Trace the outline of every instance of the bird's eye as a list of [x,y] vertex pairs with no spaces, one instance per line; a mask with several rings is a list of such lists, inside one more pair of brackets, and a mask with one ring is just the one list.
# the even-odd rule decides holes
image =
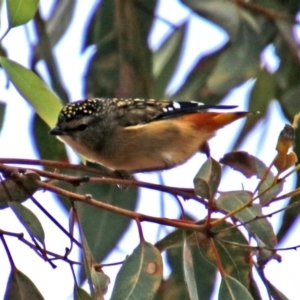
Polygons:
[[87,125],[85,124],[79,124],[81,125],[77,126],[76,130],[79,131],[84,131],[87,127]]

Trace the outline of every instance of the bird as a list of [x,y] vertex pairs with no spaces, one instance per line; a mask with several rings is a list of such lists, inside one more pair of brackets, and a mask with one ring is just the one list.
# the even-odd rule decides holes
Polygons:
[[209,157],[209,149],[207,142],[215,133],[219,129],[232,122],[248,115],[247,111],[233,112],[224,112],[208,111],[208,109],[221,110],[232,109],[238,107],[233,105],[207,105],[194,101],[175,101],[132,98],[91,98],[69,103],[63,107],[59,114],[55,127],[50,130],[50,134],[56,136],[89,161],[97,163],[115,171],[121,171],[130,173],[160,171],[173,168],[184,163],[199,151],[205,152]]

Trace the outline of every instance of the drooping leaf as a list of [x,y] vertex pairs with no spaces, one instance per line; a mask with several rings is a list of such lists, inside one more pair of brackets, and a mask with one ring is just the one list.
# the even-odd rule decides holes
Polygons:
[[260,202],[263,206],[267,205],[282,191],[283,187],[283,183],[284,182],[280,181],[274,185],[270,188],[270,185],[266,185],[269,183],[265,181],[263,182],[266,184],[264,187],[264,183],[259,189],[259,196]]
[[[52,135],[49,134],[49,128],[45,122],[38,116],[40,115],[35,114],[32,121],[32,125],[31,130],[34,144],[40,158],[50,160],[50,159],[58,161],[65,161],[65,162],[69,161],[64,143],[63,143]],[[51,147],[48,146],[51,145]]]
[[199,171],[194,179],[195,191],[197,195],[206,199],[211,199],[214,195],[215,194],[220,183],[221,177],[221,167],[219,163],[215,160],[213,158],[209,157],[206,161],[201,167]]
[[276,286],[272,284],[268,279],[267,281],[268,287],[272,296],[274,300],[289,300],[288,297],[287,297],[279,290],[278,290]]
[[249,290],[252,296],[255,300],[263,300],[260,289],[259,288],[257,283],[254,278],[253,273],[251,273],[250,278],[250,288]]
[[[187,286],[185,282],[183,262],[182,259],[183,254],[182,239],[183,230],[174,230],[179,234],[175,234],[170,240],[174,240],[175,236],[181,237],[181,245],[179,240],[173,244],[175,246],[167,250],[167,258],[168,264],[171,270],[171,274],[166,280],[162,282],[160,287],[154,300],[166,300],[173,299],[175,300],[190,299],[188,293]],[[195,276],[197,292],[200,299],[210,299],[214,289],[216,270],[215,266],[205,258],[194,243],[190,243],[189,238],[187,240],[191,253],[191,261]],[[194,234],[190,232],[189,236]],[[161,245],[160,241],[157,245]]]
[[99,3],[97,7],[94,11],[88,23],[88,27],[86,31],[86,35],[84,39],[83,44],[82,51],[84,51],[88,46],[101,43],[102,45],[112,39],[116,38],[116,35],[114,31],[114,18],[110,17],[115,13],[115,2],[108,0],[104,0]]
[[197,279],[195,276],[194,267],[194,263],[190,245],[189,245],[187,240],[186,237],[186,233],[187,232],[183,231],[183,266],[185,282],[186,282],[188,290],[190,300],[198,300],[199,298],[197,289],[197,285],[196,283]]
[[[234,214],[234,215],[240,222],[245,223],[245,226],[254,237],[256,237],[264,243],[267,247],[272,248],[277,244],[277,239],[271,224],[267,219],[263,217],[261,210],[261,206],[258,204],[252,204],[252,206],[249,206]],[[235,191],[231,192],[227,192],[223,193],[216,201],[216,205],[227,212],[231,212],[235,210],[249,202],[252,198],[251,194],[245,191]]]
[[55,46],[57,42],[58,42],[68,29],[71,23],[74,13],[76,5],[76,1],[74,0],[65,0],[63,1],[56,1],[54,6],[53,6],[48,19],[47,20],[46,25],[48,36],[50,40],[52,46]]
[[16,202],[8,202],[8,204],[15,214],[19,220],[26,229],[30,235],[34,237],[38,240],[44,245],[45,239],[45,234],[42,226],[39,220],[33,212],[24,206],[20,203]]
[[[117,17],[114,19],[119,21],[113,24],[114,32],[103,40],[91,60],[88,67],[87,76],[86,93],[90,95],[100,95],[108,97],[132,97],[136,95],[143,97],[150,97],[150,93],[152,85],[152,54],[149,47],[148,41],[148,37],[155,14],[156,1],[147,1],[143,0],[138,2],[134,1],[122,1],[114,7],[114,1],[104,2],[105,6],[101,7],[101,13],[111,16],[111,10]],[[103,26],[104,22],[99,22],[98,25]],[[111,29],[103,27],[103,31]]]
[[276,80],[274,75],[269,73],[266,69],[261,69],[258,73],[256,80],[252,89],[250,93],[250,98],[248,102],[248,110],[254,113],[259,112],[255,116],[251,118],[247,118],[243,127],[232,149],[238,148],[246,137],[259,121],[263,120],[266,116],[269,105],[271,101],[277,98],[277,89]]
[[19,64],[18,63],[3,57],[0,57],[0,63],[5,70],[10,80],[22,96],[32,105],[36,112],[49,126],[49,127],[53,127],[56,123],[58,114],[62,107],[60,100],[48,88],[38,76],[28,69]]
[[179,99],[189,101],[192,99],[198,101],[202,101],[208,104],[216,104],[221,100],[223,95],[214,95],[207,89],[206,85],[207,79],[210,74],[215,67],[217,63],[219,58],[228,46],[224,45],[221,49],[209,54],[202,57],[197,61],[196,61],[195,65],[190,72],[179,89],[175,93],[172,98],[176,100]]
[[104,295],[105,295],[107,291],[108,287],[110,283],[110,278],[104,273],[97,270],[93,267],[92,270],[91,274],[92,282],[94,286],[94,288],[98,296],[99,297],[103,297],[104,300],[103,294]]
[[3,124],[6,108],[6,103],[2,102],[0,102],[0,132],[2,129]]
[[231,38],[231,39],[235,40],[237,36],[240,25],[240,15],[237,6],[230,2],[226,2],[218,0],[203,1],[193,0],[182,0],[182,2],[194,11],[194,12],[220,26],[227,31]]
[[283,95],[281,99],[281,105],[283,106],[284,110],[286,110],[289,115],[292,116],[296,113],[300,111],[300,105],[299,101],[300,95],[300,85],[296,85],[286,91]]
[[210,299],[212,295],[215,285],[216,276],[217,270],[214,264],[213,264],[206,259],[201,251],[199,251],[198,245],[191,247],[191,250],[193,262],[193,266],[197,285],[197,289],[200,299]]
[[207,86],[210,91],[216,94],[222,94],[227,93],[231,89],[251,78],[255,77],[259,74],[260,68],[260,64],[259,57],[264,47],[269,43],[270,37],[273,33],[274,28],[270,25],[266,31],[264,36],[254,31],[246,24],[242,23],[240,27],[238,36],[235,42],[230,45],[220,58],[217,65],[209,77],[207,82]]
[[252,267],[252,262],[250,256],[250,249],[247,248],[248,242],[240,231],[232,226],[233,225],[227,222],[222,222],[212,228],[212,237],[210,238],[199,235],[196,236],[197,246],[195,246],[200,255],[210,263],[216,267],[218,267],[213,249],[217,249],[217,253],[223,268],[227,274],[235,278],[240,282],[248,289],[250,284],[250,274]]
[[11,272],[8,280],[4,297],[4,300],[29,300],[27,299],[36,300],[44,300],[43,296],[41,294],[32,281],[23,273],[17,269],[15,269],[11,271]]
[[[168,250],[166,254],[167,254],[167,261],[170,268],[170,274],[168,278],[162,281],[158,290],[153,300],[166,300],[170,299],[175,300],[189,299],[188,291],[187,290],[187,286],[185,282],[184,275],[182,257],[183,254],[182,249],[182,238],[181,241],[181,247],[173,248]],[[181,233],[181,239],[182,237],[182,231]]]
[[6,179],[0,182],[0,209],[7,208],[9,201],[14,201],[20,203],[26,200],[37,191],[39,187],[36,181],[41,179],[38,174],[32,171],[28,171],[23,174],[18,174],[18,177],[14,179]]
[[217,297],[221,300],[241,300],[239,299],[248,300],[254,300],[249,292],[239,281],[234,278],[229,276],[226,276],[222,278],[219,293],[219,297]]
[[[297,57],[298,53],[298,43],[296,38],[295,37],[294,33],[293,26],[290,22],[286,22],[285,20],[275,19],[275,23],[279,33],[283,38],[283,41],[288,49],[291,56]],[[285,5],[283,5],[278,9],[282,12],[286,10],[286,9]]]
[[84,289],[83,290],[80,286],[76,285],[75,284],[74,291],[74,300],[92,300],[92,298]]
[[162,267],[163,269],[161,254],[154,246],[149,243],[142,241],[130,256],[126,259],[117,276],[115,286],[113,290],[111,300],[128,299],[152,299],[158,288],[162,279]]
[[155,51],[153,55],[153,71],[154,79],[153,90],[152,94],[154,98],[159,99],[163,98],[165,94],[166,89],[178,64],[187,27],[187,23],[184,23],[175,30],[166,39],[160,47],[160,48]]
[[39,2],[39,0],[7,0],[7,6],[9,23],[10,27],[15,27],[26,23],[33,18],[34,15],[37,10]]
[[[211,234],[205,231],[201,232],[186,231],[187,238],[187,242],[191,249],[193,266],[197,285],[198,296],[202,299],[209,299],[213,290],[217,264],[213,254],[212,241],[217,251],[223,267],[229,275],[235,278],[249,288],[250,273],[252,268],[251,255],[250,249],[247,248],[248,242],[240,231],[227,222],[222,222],[212,228]],[[181,243],[183,231],[181,228],[171,233],[156,244],[159,249],[169,249],[168,253],[172,254],[168,260],[171,267],[174,273],[164,284],[172,286],[178,286],[183,279],[183,267],[180,258],[182,255],[182,243]],[[182,295],[187,292],[182,286],[181,291]],[[204,224],[204,221],[197,223]],[[167,297],[165,299],[171,299]]]
[[278,181],[270,170],[266,167],[264,163],[256,158],[255,157],[255,162],[258,173],[257,175],[260,180],[258,192],[261,205],[267,205],[274,197],[280,193],[283,187],[283,182],[279,180],[280,181]]
[[[116,245],[126,231],[130,223],[130,219],[104,210],[96,209],[83,203],[77,203],[77,208],[81,224],[85,238],[93,256],[97,262],[101,262]],[[137,202],[137,189],[131,187],[125,190],[121,189],[117,186],[100,184],[82,184],[76,191],[82,194],[92,194],[94,198],[106,203],[131,210],[134,210]],[[81,274],[81,280],[86,279],[82,272]]]
[[297,64],[298,59],[287,50],[286,43],[283,35],[277,35],[277,38],[274,44],[276,53],[280,62],[279,66],[274,75],[276,79],[278,90],[278,95],[277,99],[282,103],[282,107],[285,114],[288,119],[292,119],[295,112],[291,107],[287,107],[282,100],[282,96],[290,90],[296,88],[299,84],[299,80],[298,80],[300,72],[300,68]]
[[[100,300],[104,299],[103,295],[107,292],[108,286],[110,283],[110,278],[105,274],[103,272],[101,268],[95,268],[99,265],[93,256],[85,237],[81,229],[82,229],[80,224],[80,232],[82,244],[82,251],[83,261],[85,269],[85,274],[92,294],[94,298],[96,298]],[[72,232],[74,227],[72,215],[73,210],[71,210],[70,228],[70,232]],[[74,289],[74,294],[76,291]]]

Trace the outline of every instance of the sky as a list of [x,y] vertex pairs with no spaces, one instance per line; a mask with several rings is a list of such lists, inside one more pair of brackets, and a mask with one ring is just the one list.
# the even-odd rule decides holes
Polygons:
[[[0,135],[0,157],[31,158],[37,158],[36,150],[31,147],[30,138],[30,119],[33,114],[29,106],[11,85],[6,89],[6,80],[4,73],[0,70],[0,101],[7,102],[7,113],[3,129]],[[55,48],[55,54],[60,64],[64,85],[67,89],[71,99],[76,100],[83,98],[82,76],[86,63],[93,51],[93,47],[81,54],[82,41],[78,37],[86,26],[85,21],[95,3],[95,0],[77,1],[74,21],[68,31]],[[43,295],[46,300],[59,299],[71,299],[73,282],[70,270],[67,264],[63,262],[57,262],[58,267],[54,270],[19,242],[8,238],[8,242],[17,266],[32,279]],[[204,54],[208,51],[227,41],[225,32],[198,18],[193,18],[190,24],[189,37],[177,74],[168,88],[168,92],[173,92],[183,79],[184,74],[191,68],[199,50]],[[275,148],[278,135],[286,122],[280,112],[278,105],[274,101],[269,110],[269,117],[267,122],[258,124],[254,135],[240,148],[260,157],[266,164],[271,162],[276,153]],[[300,255],[298,251],[287,251],[278,253],[284,258],[282,264],[272,260],[265,269],[266,275],[289,299],[297,299],[300,293],[300,287],[298,283],[300,276]],[[186,187],[192,187],[193,179],[205,157],[198,154],[187,163],[173,170],[167,171],[162,174],[165,184]],[[29,54],[28,43],[24,37],[24,27],[19,27],[12,30],[5,39],[3,45],[8,49],[9,57],[28,67],[28,58]],[[50,246],[52,251],[63,253],[68,240],[49,220],[45,219],[36,207],[28,201],[24,204],[33,211],[41,220],[46,233],[46,245]],[[223,129],[209,142],[214,159],[220,159],[232,145],[227,136],[234,136],[244,121],[238,121]],[[157,14],[175,24],[181,23],[183,19],[189,16],[190,12],[179,5],[177,0],[162,1]],[[131,224],[129,234],[118,244],[119,251],[106,260],[110,262],[124,259],[125,255],[132,252],[132,245],[137,245],[139,241],[136,226]],[[63,225],[68,229],[68,218],[62,212],[49,193],[37,192],[34,197],[41,200],[46,209],[50,211],[59,221]],[[141,190],[139,212],[155,215],[159,214],[153,200],[159,202],[159,195],[156,191]],[[246,109],[246,102],[242,103],[241,99],[247,99],[254,82],[249,81],[242,86],[233,90],[224,101],[225,104],[239,104],[239,110]],[[0,212],[0,229],[18,232],[25,232],[12,212],[6,209]],[[238,172],[226,171],[231,178],[222,182],[220,189],[225,190],[236,189],[236,183],[243,185],[245,189],[253,187],[255,180],[245,180]],[[149,42],[154,49],[168,33],[170,29],[162,22],[158,21],[154,26]],[[10,267],[3,248],[0,244],[1,267],[0,272],[0,300],[3,296],[6,282]],[[177,217],[179,213],[177,205],[170,196],[164,195],[165,216],[172,218]],[[185,209],[192,213],[196,211],[198,218],[206,217],[206,213],[198,204],[188,200],[184,205]],[[154,243],[157,239],[156,230],[154,224],[143,224],[146,240]],[[269,68],[276,68],[278,61],[274,55],[272,46],[264,52]],[[142,174],[137,177],[144,181],[159,183],[158,174]],[[291,237],[285,241],[280,247],[286,247],[296,245],[300,242]],[[42,1],[42,13],[46,16],[52,1]],[[118,267],[104,269],[113,281]],[[269,219],[276,231],[280,218],[278,214]],[[5,31],[5,11],[1,13],[1,32]],[[201,27],[201,43],[195,37],[195,29]],[[286,190],[291,190],[293,183],[293,179],[286,184]],[[281,207],[284,202],[272,206],[272,211]],[[39,63],[39,68],[43,72],[43,63]],[[111,284],[107,297],[108,300],[112,288]],[[30,33],[33,25],[28,23]],[[168,12],[172,5],[172,15]],[[262,144],[258,150],[256,144]],[[298,224],[295,232],[300,229]],[[74,260],[78,254],[74,253]],[[30,35],[33,40],[35,35]],[[165,275],[169,272],[166,268]]]

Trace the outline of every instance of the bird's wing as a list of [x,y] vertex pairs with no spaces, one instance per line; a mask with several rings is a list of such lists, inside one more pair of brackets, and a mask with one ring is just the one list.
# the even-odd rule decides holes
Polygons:
[[112,99],[118,110],[118,114],[119,124],[122,126],[132,126],[136,125],[143,124],[153,121],[176,117],[187,114],[198,112],[209,109],[231,109],[237,106],[217,105],[206,105],[198,102],[194,102],[160,101],[152,99],[133,99],[129,98],[125,99],[119,98],[121,99]]

